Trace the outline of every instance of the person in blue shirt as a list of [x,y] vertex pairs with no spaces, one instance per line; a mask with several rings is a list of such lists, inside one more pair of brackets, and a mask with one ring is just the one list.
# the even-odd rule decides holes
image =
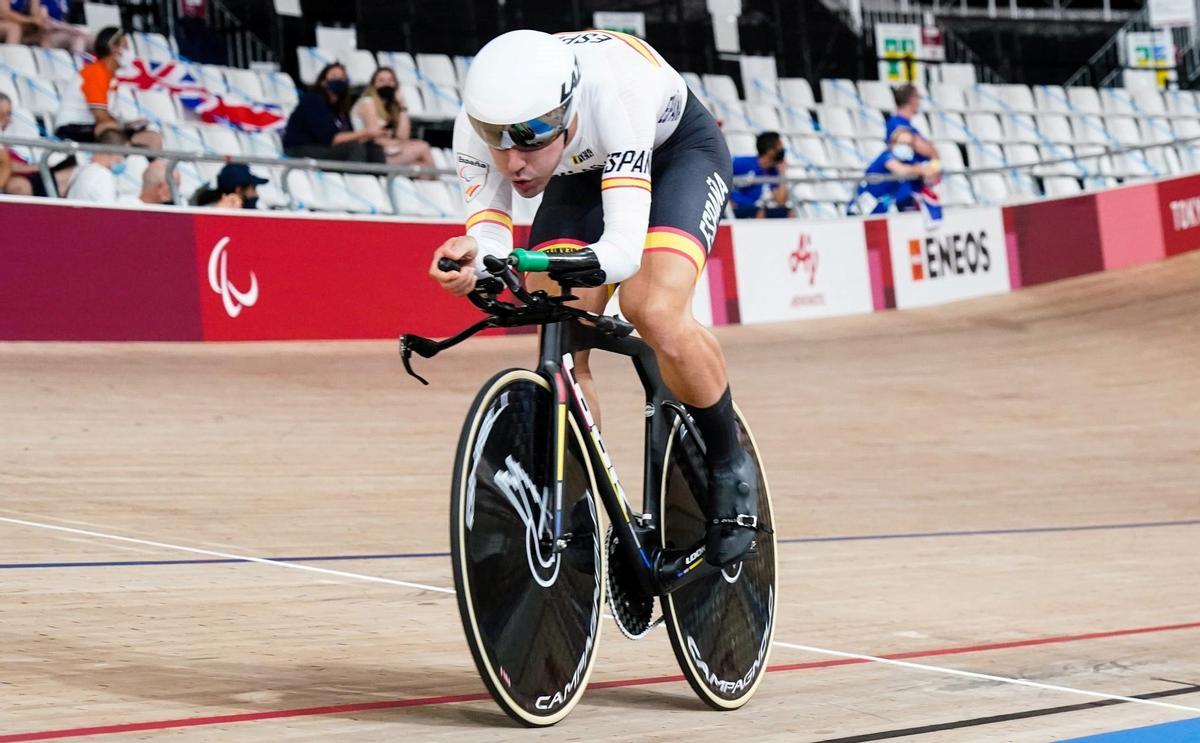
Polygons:
[[[730,196],[736,218],[793,217],[795,212],[788,206],[788,187],[783,183],[773,186],[766,184],[754,184],[732,189]],[[756,139],[757,156],[733,157],[732,172],[734,177],[751,175],[762,176],[786,176],[785,148],[779,133],[768,131],[760,134]]]
[[918,131],[912,122],[912,118],[919,112],[920,102],[920,94],[917,88],[910,84],[905,84],[894,89],[893,93],[896,104],[896,112],[886,120],[884,142],[890,146],[894,132],[901,127],[908,130],[915,136],[912,146],[916,156],[914,161],[919,163],[940,159],[936,147]]
[[862,181],[848,208],[848,214],[883,214],[895,208],[898,212],[918,210],[915,194],[922,190],[926,178],[935,178],[940,169],[940,163],[936,161],[916,162],[915,142],[918,136],[910,129],[900,127],[893,130],[889,143],[890,147],[880,154],[867,168],[866,175],[889,175],[907,177],[909,180],[892,180],[876,182]]

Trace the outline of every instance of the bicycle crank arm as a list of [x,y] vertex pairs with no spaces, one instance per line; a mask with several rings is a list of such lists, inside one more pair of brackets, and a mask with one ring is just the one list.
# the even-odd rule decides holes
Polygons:
[[[665,549],[658,552],[655,558],[655,578],[661,594],[665,595],[693,582],[713,575],[724,570],[705,561],[705,553],[704,540],[700,540],[689,550]],[[753,549],[744,556],[743,560],[754,559],[758,554]]]

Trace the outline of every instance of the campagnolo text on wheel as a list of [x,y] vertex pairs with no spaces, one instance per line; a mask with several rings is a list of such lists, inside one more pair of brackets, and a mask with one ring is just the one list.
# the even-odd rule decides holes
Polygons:
[[[698,697],[716,709],[735,709],[746,703],[764,678],[778,606],[774,521],[767,482],[754,438],[732,398],[719,343],[691,314],[692,294],[710,249],[728,193],[731,159],[717,124],[671,67],[646,42],[620,33],[595,31],[555,35],[516,30],[492,40],[475,57],[464,88],[464,108],[456,121],[454,142],[467,212],[466,233],[436,249],[429,274],[450,292],[468,297],[485,317],[445,341],[404,335],[400,348],[409,373],[413,355],[429,358],[489,327],[541,326],[537,367],[501,371],[483,386],[470,408],[459,440],[451,488],[451,540],[457,596],[468,644],[488,690],[507,715],[526,725],[550,725],[565,717],[581,697],[597,656],[605,595],[620,631],[636,640],[664,620],[678,663]],[[645,459],[640,508],[628,497],[602,439],[589,362],[592,350],[629,357],[646,394]],[[531,250],[514,250],[511,217],[514,197],[542,197],[530,234]],[[616,283],[623,319],[602,314]]]

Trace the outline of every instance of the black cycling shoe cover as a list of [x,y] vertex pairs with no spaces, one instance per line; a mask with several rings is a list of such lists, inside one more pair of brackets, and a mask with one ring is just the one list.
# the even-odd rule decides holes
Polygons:
[[752,458],[743,451],[729,464],[709,471],[709,494],[706,512],[708,522],[706,532],[706,561],[714,565],[723,567],[737,561],[753,549],[758,530],[757,516],[758,494],[757,490],[758,474]]

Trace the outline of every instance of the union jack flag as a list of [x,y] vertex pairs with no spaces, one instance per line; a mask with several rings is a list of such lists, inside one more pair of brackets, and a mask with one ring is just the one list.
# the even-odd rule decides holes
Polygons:
[[258,102],[233,100],[221,96],[207,88],[191,71],[188,65],[178,62],[151,62],[136,58],[131,67],[121,69],[117,76],[119,81],[141,90],[160,89],[173,93],[184,107],[208,123],[226,124],[247,132],[271,131],[281,129],[286,125],[286,117],[279,106]]

